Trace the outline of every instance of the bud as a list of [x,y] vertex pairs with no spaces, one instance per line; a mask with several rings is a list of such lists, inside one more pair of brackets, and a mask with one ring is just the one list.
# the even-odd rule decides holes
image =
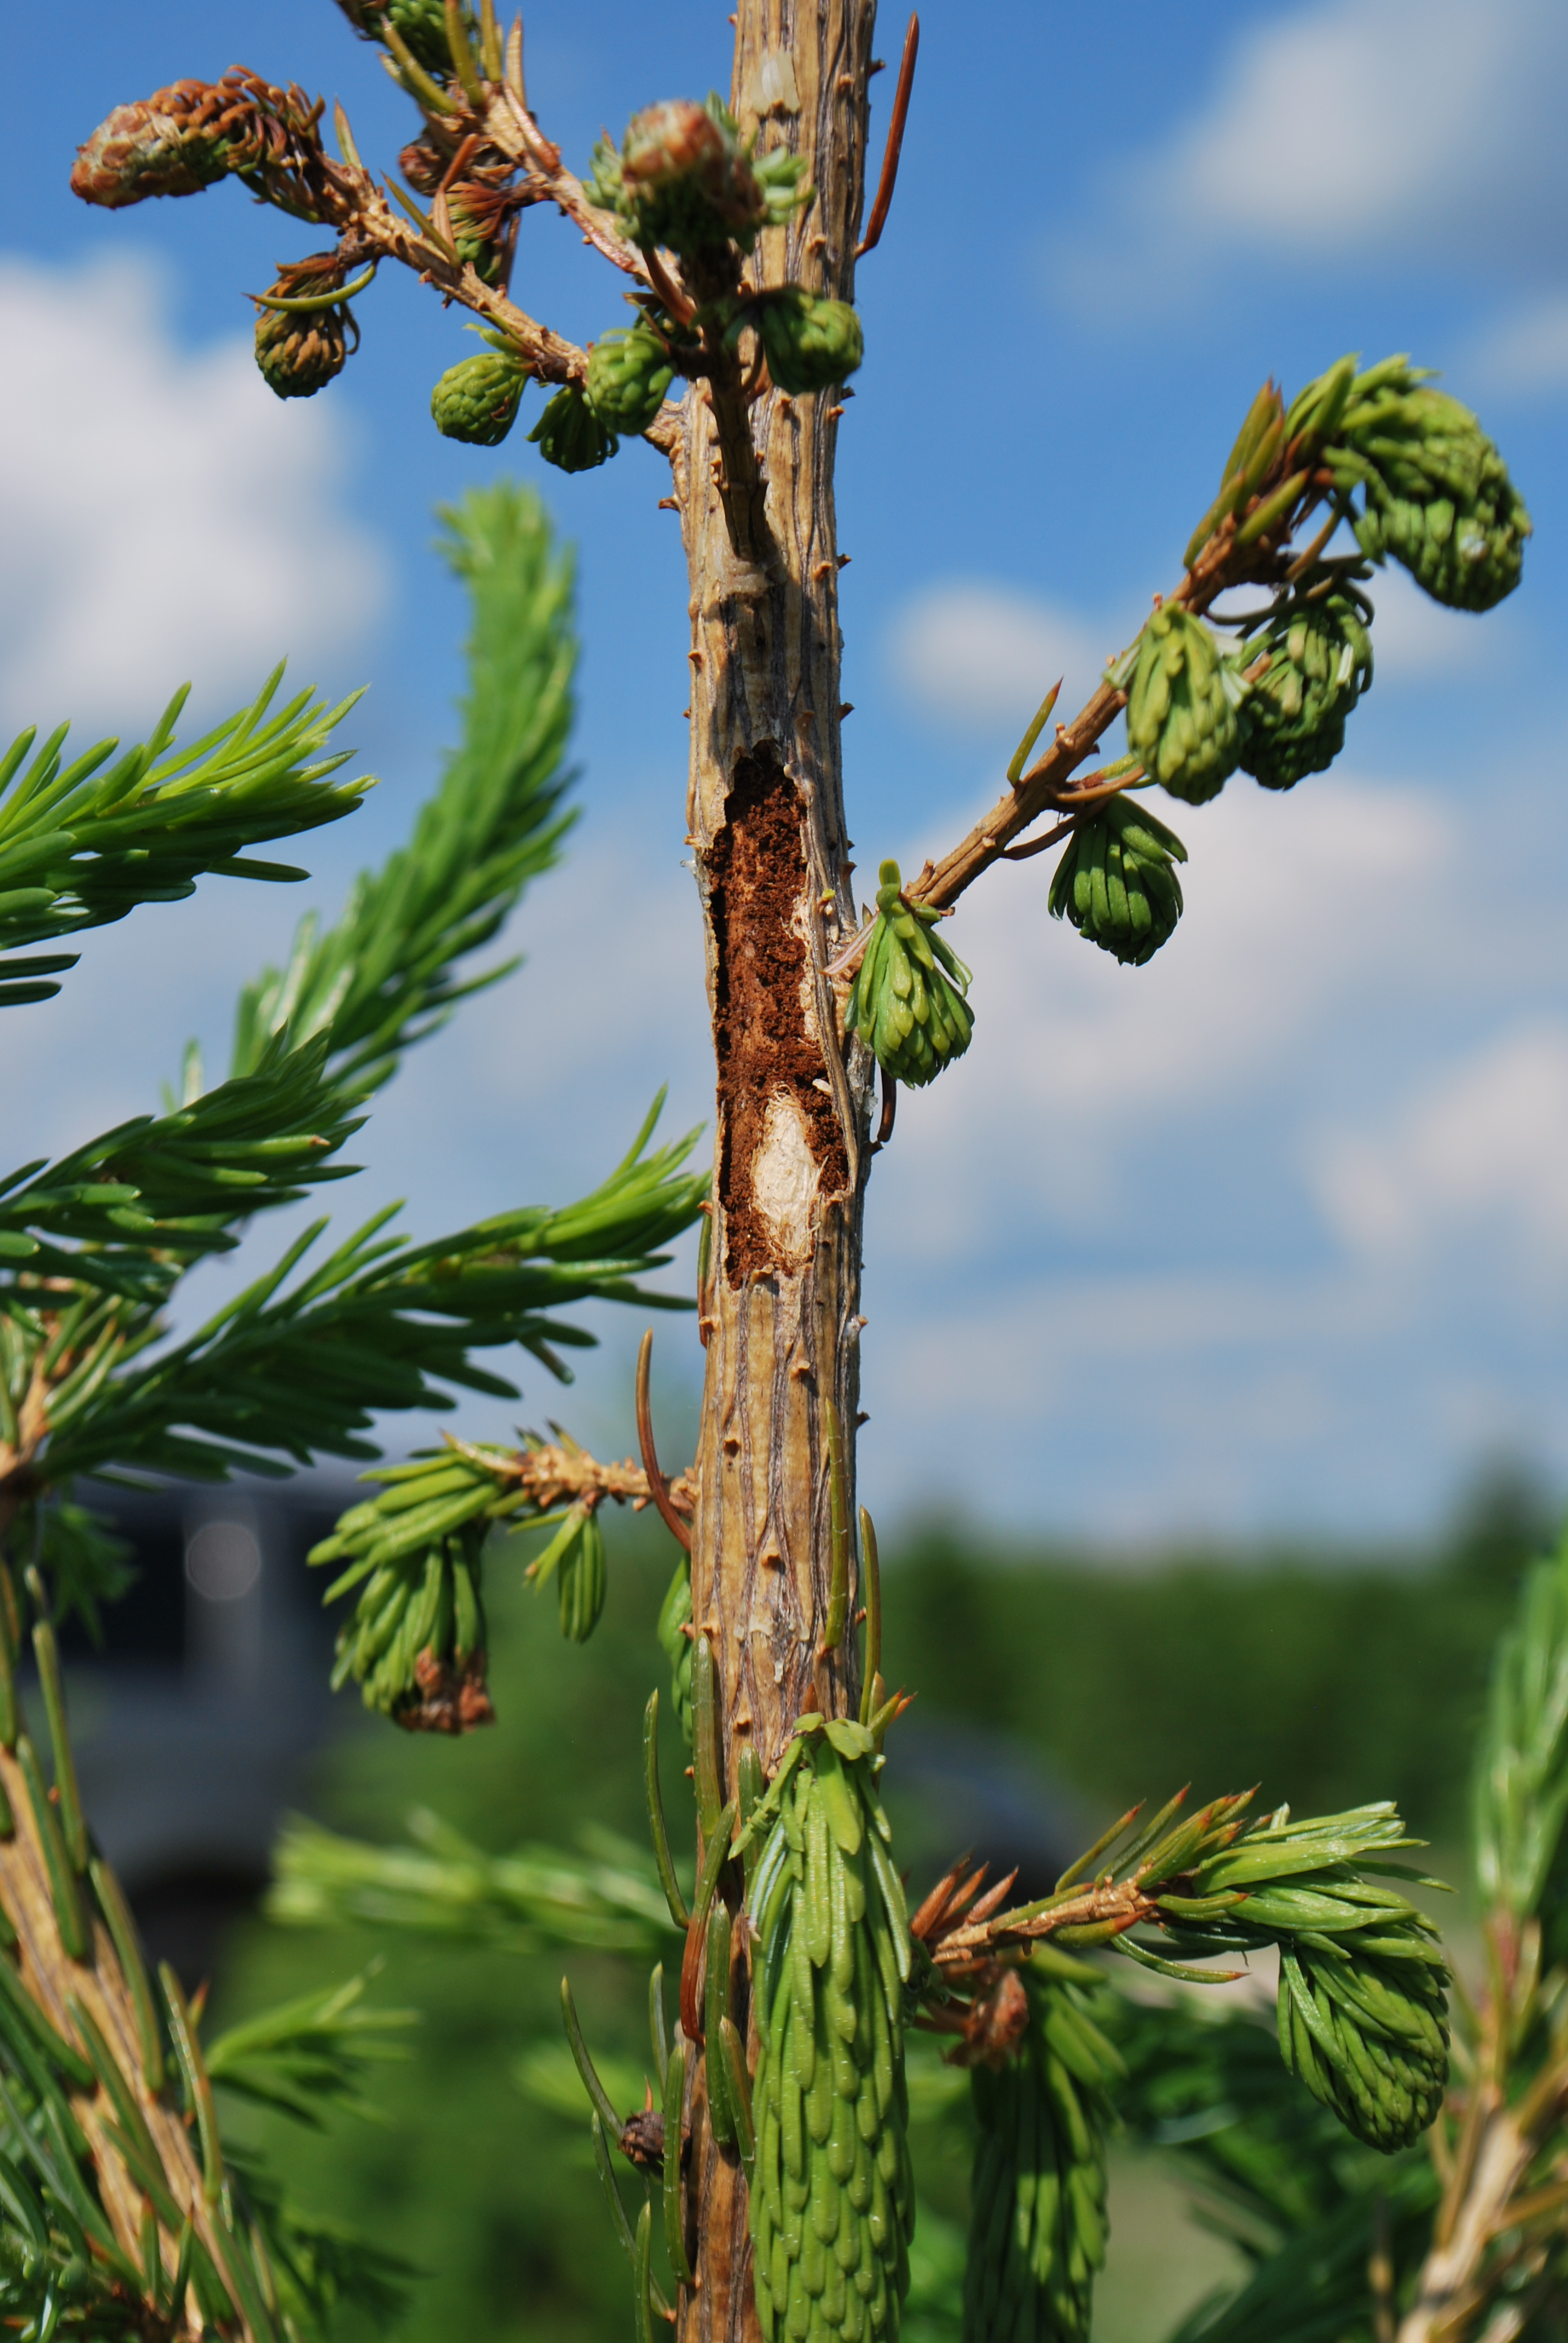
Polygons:
[[859,318],[851,305],[814,296],[799,287],[787,287],[773,293],[757,306],[755,319],[774,385],[782,392],[797,397],[842,384],[863,362],[863,337]]
[[622,192],[633,237],[646,246],[664,245],[681,256],[733,241],[749,253],[767,216],[768,203],[730,120],[689,101],[677,99],[643,109],[630,122],[621,153]]
[[1330,1940],[1327,1958],[1321,1939],[1282,1941],[1277,2006],[1279,2040],[1284,2064],[1356,2138],[1388,2155],[1410,2147],[1435,2120],[1444,2104],[1449,2071],[1449,2030],[1444,1991],[1450,1976],[1427,1939],[1432,1933],[1398,1922],[1381,1930],[1379,1954],[1362,1953],[1354,1937]]
[[405,146],[399,152],[398,164],[403,177],[415,192],[426,196],[433,196],[445,176],[452,157],[442,151],[427,130],[421,136]]
[[515,422],[527,378],[518,361],[498,351],[485,351],[459,362],[442,374],[431,395],[431,413],[441,435],[472,445],[493,447],[504,440]]
[[[377,1551],[377,1536],[385,1541],[389,1517],[383,1510],[357,1542],[377,1554],[376,1564],[346,1574],[359,1587],[353,1613],[339,1630],[331,1684],[335,1691],[350,1679],[359,1684],[364,1703],[409,1730],[458,1735],[495,1721],[486,1681],[486,1621],[482,1595],[482,1560],[488,1523],[472,1519],[453,1533],[387,1557]],[[341,1559],[357,1538],[344,1535],[342,1523],[337,1533],[310,1551],[314,1564]],[[376,1516],[383,1501],[377,1499],[343,1518],[366,1530],[364,1516]],[[340,1579],[332,1593],[346,1591]]]
[[590,349],[587,382],[587,399],[600,422],[615,432],[633,437],[646,431],[656,417],[675,372],[663,340],[649,324],[641,323],[628,329],[616,329],[600,337]]
[[1153,611],[1127,661],[1118,664],[1118,678],[1128,665],[1127,743],[1151,776],[1173,795],[1196,805],[1215,796],[1236,766],[1240,741],[1237,706],[1244,689],[1238,673],[1226,662],[1212,631],[1178,602],[1167,601]]
[[913,1088],[929,1084],[950,1060],[964,1053],[972,1036],[973,1016],[965,997],[972,975],[933,928],[940,914],[928,906],[904,899],[898,863],[889,860],[880,865],[877,916],[846,1004],[845,1035],[855,1031],[886,1073]]
[[1080,820],[1053,876],[1048,901],[1052,917],[1067,919],[1081,933],[1126,964],[1143,965],[1174,931],[1183,908],[1182,891],[1172,864],[1188,859],[1182,842],[1151,812],[1119,794]]
[[1524,540],[1533,533],[1530,518],[1495,446],[1470,409],[1426,384],[1422,371],[1395,357],[1357,377],[1323,459],[1342,489],[1363,488],[1363,509],[1354,524],[1358,539],[1370,558],[1381,562],[1391,552],[1433,598],[1449,607],[1483,612],[1505,598],[1520,581]]
[[256,141],[256,106],[234,86],[184,80],[158,91],[148,99],[117,106],[80,149],[70,178],[73,192],[87,202],[111,208],[124,207],[150,197],[186,196],[200,192],[226,175],[236,155],[254,152]]
[[1439,494],[1424,498],[1401,497],[1369,478],[1364,510],[1355,525],[1357,539],[1370,558],[1380,563],[1391,552],[1432,598],[1447,607],[1480,612],[1490,609],[1513,591],[1521,579],[1523,541],[1533,532],[1530,517],[1499,459],[1474,497],[1457,498]]
[[[748,2201],[757,2318],[764,2343],[895,2343],[910,2279],[908,2249],[916,2214],[907,2132],[904,2023],[911,1947],[907,1911],[875,1779],[881,1762],[865,1727],[813,1715],[802,1718],[748,1828],[762,1842],[747,1896],[753,1938],[753,2016],[759,2046],[752,2095],[755,2155]],[[709,2092],[714,2094],[716,2044],[709,2034]]]
[[493,187],[478,178],[459,181],[447,191],[447,205],[454,242],[460,259],[490,286],[500,285],[507,272],[508,226],[518,208],[518,198],[504,186]]
[[[255,333],[256,361],[269,387],[281,398],[312,397],[342,370],[351,348],[358,347],[358,327],[347,306],[328,306],[301,314],[258,307]],[[322,297],[340,288],[345,279],[336,253],[311,256],[300,262],[284,266],[269,292],[277,299]]]
[[495,1722],[495,1712],[487,1688],[486,1654],[482,1651],[471,1654],[460,1664],[444,1660],[427,1648],[415,1659],[413,1685],[389,1711],[393,1722],[407,1731],[458,1735]]
[[447,35],[443,0],[338,0],[338,5],[363,38],[385,40],[386,27],[390,25],[420,65],[432,74],[447,75],[451,70],[450,48]]
[[969,2250],[964,2276],[962,2343],[1018,2343],[1039,2337],[1055,2343],[1086,2343],[1091,2332],[1093,2279],[1104,2263],[1107,2240],[1107,2137],[1115,2122],[1111,2090],[1124,2069],[1118,2053],[1094,2023],[1091,1993],[1096,1973],[1051,1949],[1047,1974],[1002,1972],[1024,2001],[1027,2028],[1015,2056],[970,2062],[976,2130]]
[[581,182],[585,195],[592,206],[610,213],[621,226],[629,225],[629,210],[623,179],[620,153],[608,133],[602,131],[593,148],[590,162]]
[[570,474],[597,468],[618,452],[618,443],[616,433],[599,421],[578,384],[563,386],[549,400],[529,437],[548,462]]
[[334,215],[336,169],[324,156],[317,126],[318,110],[297,85],[276,87],[236,65],[215,84],[184,81],[156,93],[151,98],[117,108],[78,152],[71,180],[73,191],[85,201],[116,209],[153,196],[193,195],[226,175],[237,176],[256,195],[294,216],[320,223]]
[[1288,789],[1307,774],[1325,769],[1343,747],[1346,719],[1372,680],[1372,647],[1358,598],[1338,590],[1293,603],[1241,646],[1236,659],[1245,669],[1266,652],[1271,664],[1252,683],[1241,709],[1241,742],[1240,766],[1269,789]]

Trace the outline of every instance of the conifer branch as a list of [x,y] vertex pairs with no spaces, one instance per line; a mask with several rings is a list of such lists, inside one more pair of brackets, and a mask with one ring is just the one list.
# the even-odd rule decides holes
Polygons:
[[[558,385],[584,378],[586,353],[534,318],[483,277],[429,214],[391,185],[386,193],[358,158],[350,136],[345,159],[328,157],[320,133],[322,105],[236,66],[216,84],[185,83],[116,111],[81,150],[71,184],[83,199],[116,209],[155,195],[193,192],[232,172],[269,204],[337,232],[339,282],[374,260],[395,259],[499,333],[536,380]],[[477,168],[497,158],[522,176],[511,197],[516,206],[553,200],[615,266],[647,281],[646,266],[587,199],[513,89],[488,85],[476,106],[455,75],[445,92],[407,55],[394,51],[399,79],[424,113],[424,136],[444,160],[475,141]]]
[[351,1176],[357,1168],[331,1160],[365,1120],[352,1113],[341,1085],[327,1074],[327,1038],[324,1036],[291,1051],[284,1037],[269,1038],[253,1071],[162,1116],[135,1118],[50,1164],[25,1167],[0,1187],[0,1261],[25,1263],[28,1281],[63,1281],[158,1304],[196,1259],[233,1249],[253,1213],[300,1201],[316,1184]]
[[[63,757],[69,727],[62,724],[35,749],[36,729],[22,732],[0,759],[0,952],[41,941],[67,941],[85,929],[116,921],[143,902],[177,900],[194,892],[196,878],[208,872],[286,883],[307,875],[297,867],[246,858],[246,848],[338,820],[357,808],[372,780],[329,781],[350,752],[327,750],[330,735],[356,702],[327,709],[307,689],[269,713],[284,669],[278,667],[251,704],[185,749],[175,744],[175,727],[190,687],[177,691],[148,740],[116,756],[117,741],[102,741],[67,763]],[[61,989],[55,981],[39,982],[75,964],[75,955],[0,960],[0,1005],[45,999]]]
[[530,880],[552,867],[575,816],[562,805],[570,779],[561,768],[574,710],[572,688],[577,659],[570,559],[554,550],[548,520],[536,494],[502,481],[469,493],[442,514],[441,552],[469,591],[471,616],[461,736],[437,789],[420,810],[410,839],[375,871],[361,873],[338,920],[323,932],[313,915],[301,923],[286,966],[266,971],[244,990],[237,1008],[232,1071],[249,1073],[273,1035],[286,1031],[294,1042],[324,1033],[336,1079],[357,1098],[385,1082],[405,1050],[439,1029],[459,1001],[501,980],[515,960],[477,975],[458,974],[457,964],[495,938]]
[[[1288,408],[1271,379],[1260,390],[1225,467],[1220,493],[1195,529],[1183,555],[1183,574],[1133,646],[1109,662],[1099,689],[1027,772],[1010,767],[1007,792],[960,845],[922,871],[912,890],[926,905],[946,910],[999,856],[1027,854],[1015,841],[1045,810],[1071,814],[1105,793],[1073,790],[1070,779],[1124,708],[1140,675],[1163,669],[1162,705],[1182,667],[1181,621],[1201,619],[1227,592],[1250,584],[1266,590],[1267,608],[1218,622],[1241,628],[1251,640],[1220,699],[1235,706],[1271,669],[1282,647],[1256,630],[1326,596],[1349,593],[1365,621],[1373,612],[1360,586],[1392,552],[1431,598],[1446,607],[1487,610],[1515,588],[1531,522],[1496,450],[1469,410],[1425,387],[1426,374],[1399,355],[1363,370],[1348,356],[1304,387]],[[1157,778],[1189,802],[1202,802],[1219,789],[1237,758],[1182,771],[1181,755],[1147,775],[1136,759],[1148,752],[1129,719],[1132,762],[1115,778],[1119,788]],[[1283,787],[1331,760],[1343,734],[1333,735],[1327,701],[1318,711],[1317,763],[1280,771],[1254,763],[1270,786]],[[1371,654],[1346,659],[1340,687],[1357,675],[1347,704],[1371,681]],[[1341,559],[1325,558],[1328,543],[1342,522],[1352,528],[1360,550]],[[1328,517],[1302,550],[1293,540],[1326,505]],[[1140,659],[1146,644],[1159,656]]]
[[592,1847],[582,1855],[528,1845],[509,1855],[491,1856],[425,1809],[415,1809],[407,1819],[414,1846],[378,1846],[337,1835],[302,1819],[286,1825],[275,1854],[275,1882],[266,1905],[269,1917],[294,1926],[327,1926],[352,1919],[422,1934],[499,1944],[525,1953],[553,1943],[657,1956],[677,1936],[652,1861],[629,1844],[596,1832]]
[[115,1300],[95,1312],[38,1307],[24,1282],[10,1299],[31,1392],[40,1364],[57,1376],[33,1409],[45,1429],[25,1460],[32,1487],[112,1469],[223,1478],[232,1467],[277,1472],[284,1455],[303,1465],[324,1454],[375,1458],[367,1435],[378,1410],[449,1407],[445,1383],[513,1399],[515,1386],[476,1363],[473,1351],[521,1344],[561,1380],[571,1379],[558,1350],[594,1345],[595,1337],[547,1313],[590,1298],[685,1308],[685,1299],[646,1292],[635,1280],[668,1262],[658,1248],[691,1222],[708,1180],[680,1169],[697,1134],[647,1157],[638,1154],[577,1206],[517,1212],[429,1243],[405,1246],[381,1234],[391,1214],[383,1212],[286,1292],[286,1282],[327,1224],[310,1227],[276,1266],[222,1309],[193,1337],[146,1360],[162,1328],[144,1307]]

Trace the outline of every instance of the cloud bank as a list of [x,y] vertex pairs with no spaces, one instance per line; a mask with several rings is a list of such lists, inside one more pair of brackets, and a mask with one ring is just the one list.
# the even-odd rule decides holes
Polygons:
[[258,377],[246,337],[193,354],[172,337],[161,277],[146,264],[126,258],[70,272],[0,260],[0,524],[8,554],[0,579],[0,702],[11,722],[145,722],[182,679],[195,678],[200,694],[245,695],[285,653],[327,656],[362,639],[377,617],[387,581],[383,554],[344,506],[345,438],[342,417],[323,405],[284,407]]
[[[1311,0],[1311,5],[1260,12],[1231,43],[1208,92],[1188,116],[1144,150],[1113,156],[1087,206],[1049,256],[1055,290],[1082,310],[1103,317],[1134,305],[1140,316],[1181,306],[1201,282],[1235,287],[1237,264],[1366,275],[1392,262],[1469,273],[1495,299],[1500,253],[1507,253],[1507,277],[1562,285],[1560,222],[1568,201],[1568,156],[1558,131],[1568,83],[1568,16],[1546,0]],[[1527,299],[1515,326],[1498,328],[1502,362],[1513,333],[1520,377],[1543,367],[1543,345]],[[1561,379],[1551,333],[1544,359],[1553,383]]]

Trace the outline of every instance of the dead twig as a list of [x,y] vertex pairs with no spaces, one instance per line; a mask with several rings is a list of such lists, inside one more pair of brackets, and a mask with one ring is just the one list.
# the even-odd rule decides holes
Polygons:
[[875,248],[881,236],[894,195],[919,48],[920,23],[918,14],[912,14],[908,25],[877,195],[864,236],[857,246],[853,256],[858,261]]
[[676,1509],[669,1483],[660,1470],[655,1443],[649,1393],[649,1381],[653,1330],[648,1329],[639,1346],[636,1384],[636,1410],[638,1431],[648,1495],[665,1523],[688,1554],[691,1553],[692,1540],[689,1524]]

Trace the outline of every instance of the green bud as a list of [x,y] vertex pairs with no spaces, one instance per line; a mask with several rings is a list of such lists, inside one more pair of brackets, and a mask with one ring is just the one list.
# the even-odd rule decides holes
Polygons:
[[499,352],[485,351],[459,362],[442,374],[431,396],[431,414],[442,435],[472,445],[492,447],[505,440],[517,417],[527,377],[516,361]]
[[888,1074],[913,1088],[929,1084],[950,1060],[965,1053],[972,1035],[973,1015],[965,997],[972,975],[934,929],[941,913],[902,894],[898,863],[889,860],[880,865],[878,912],[846,1005],[845,1037],[854,1031]]
[[711,102],[707,108],[683,99],[648,106],[631,119],[621,152],[621,206],[635,240],[648,246],[663,245],[682,256],[732,242],[748,253],[768,215],[769,205],[727,109]]
[[907,2126],[903,2003],[912,1962],[908,1916],[875,1780],[879,1761],[861,1728],[838,1725],[791,1743],[752,1822],[772,1819],[750,1875],[747,1906],[753,1933],[752,2010],[758,2047],[751,2097],[756,2152],[748,2199],[757,2319],[764,2343],[897,2343],[915,2211]]
[[[281,398],[312,397],[342,370],[350,349],[357,344],[357,328],[347,306],[335,306],[307,312],[290,312],[258,307],[255,333],[255,351],[257,366],[270,388]],[[335,254],[322,254],[283,267],[269,291],[276,299],[316,298],[337,290],[345,281]]]
[[620,153],[608,133],[602,131],[592,151],[589,166],[581,182],[585,195],[591,205],[611,214],[619,221],[626,213],[626,196],[622,180]]
[[1306,774],[1325,769],[1343,746],[1346,719],[1372,681],[1372,645],[1358,598],[1337,590],[1295,600],[1240,647],[1236,663],[1248,669],[1264,653],[1271,662],[1265,672],[1255,679],[1241,707],[1241,745],[1240,766],[1269,789],[1287,789]]
[[1493,608],[1516,588],[1532,522],[1495,446],[1469,408],[1427,384],[1423,372],[1397,357],[1355,377],[1322,458],[1343,493],[1362,488],[1364,502],[1354,526],[1362,549],[1376,562],[1392,554],[1432,598],[1448,607],[1481,611]]
[[860,366],[863,357],[863,337],[859,318],[851,305],[814,296],[799,287],[787,287],[770,294],[756,307],[755,319],[774,385],[782,392],[797,397],[839,386]]
[[1245,688],[1210,628],[1178,602],[1167,601],[1151,612],[1131,656],[1127,709],[1127,743],[1150,775],[1172,794],[1193,805],[1216,796],[1237,764],[1240,742],[1237,708]]
[[588,401],[598,419],[613,432],[637,437],[648,429],[658,413],[675,372],[663,341],[650,325],[641,323],[630,328],[616,329],[600,337],[590,349],[586,390]]
[[1279,2044],[1286,2067],[1363,2144],[1390,2155],[1410,2147],[1434,2122],[1443,2105],[1449,2071],[1445,1967],[1421,1957],[1417,1931],[1405,1923],[1384,1935],[1384,1946],[1410,1938],[1412,1958],[1362,1953],[1353,1934],[1343,1941],[1350,1959],[1329,1957],[1298,1939],[1282,1942],[1277,2010]]
[[618,452],[618,443],[616,433],[600,422],[580,387],[575,382],[563,387],[549,400],[529,437],[547,461],[566,472],[576,473],[597,468]]
[[447,204],[455,245],[461,261],[473,267],[483,282],[495,287],[502,282],[508,262],[508,227],[516,212],[516,202],[505,188],[492,188],[477,181],[459,181],[448,190]]
[[1184,905],[1174,863],[1187,860],[1183,843],[1153,814],[1124,795],[1116,795],[1081,819],[1069,840],[1051,881],[1048,905],[1052,917],[1065,918],[1083,935],[1125,964],[1143,965],[1174,931]]
[[1523,541],[1533,532],[1530,518],[1499,459],[1476,495],[1458,498],[1440,494],[1418,499],[1392,493],[1376,478],[1367,482],[1365,509],[1355,524],[1357,538],[1369,558],[1380,562],[1391,553],[1433,599],[1450,608],[1477,611],[1489,610],[1515,589],[1522,573]]
[[783,226],[810,201],[814,190],[804,184],[806,166],[804,158],[791,153],[786,146],[777,146],[765,155],[752,154],[749,158],[754,175],[761,190],[766,206],[765,226]]
[[[451,72],[452,62],[443,0],[387,0],[385,14],[416,59],[427,71],[446,75]],[[466,10],[471,40],[477,31],[471,17]]]
[[[956,2046],[955,2063],[970,2064],[975,2135],[969,2250],[964,2276],[962,2343],[1021,2343],[1026,2337],[1048,2343],[1089,2343],[1094,2278],[1104,2263],[1107,2239],[1107,2137],[1115,2124],[1111,2093],[1121,2064],[1093,2022],[1091,2000],[1080,1985],[1054,1977],[1007,1971],[994,2038]],[[1015,2046],[1006,2040],[1021,2014],[1027,2023]]]
[[340,6],[363,38],[382,39],[389,24],[425,71],[443,76],[450,74],[452,62],[446,27],[444,0],[337,0]]

